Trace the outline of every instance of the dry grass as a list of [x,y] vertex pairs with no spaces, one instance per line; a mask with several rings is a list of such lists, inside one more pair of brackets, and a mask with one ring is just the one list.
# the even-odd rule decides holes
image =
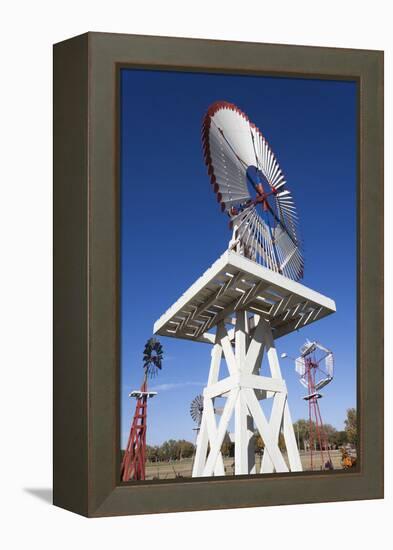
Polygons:
[[[155,478],[164,479],[172,479],[176,477],[191,477],[193,459],[189,458],[171,462],[152,463],[148,462],[146,466],[146,479],[151,479]],[[341,451],[330,451],[330,455],[333,463],[334,469],[342,469],[341,458]],[[310,453],[302,451],[300,454],[304,471],[311,471]],[[230,476],[234,475],[234,458],[224,458],[224,463],[226,475]],[[313,470],[321,470],[322,461],[319,453],[313,453]],[[260,467],[260,457],[256,455],[256,460],[257,472]],[[328,459],[327,455],[325,452],[325,461]],[[285,453],[283,458],[287,461]]]

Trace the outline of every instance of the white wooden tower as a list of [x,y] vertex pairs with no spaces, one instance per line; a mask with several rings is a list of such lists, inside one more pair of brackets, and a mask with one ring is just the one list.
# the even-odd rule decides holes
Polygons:
[[[274,340],[335,312],[335,305],[332,300],[237,253],[227,250],[169,309],[154,325],[154,332],[160,335],[192,340],[212,344],[210,369],[207,384],[204,390],[204,404],[193,472],[193,477],[225,475],[221,446],[232,417],[234,418],[235,462],[235,474],[299,471],[302,469],[291,419],[286,385],[282,375]],[[254,428],[258,431],[265,445],[260,472],[256,472],[254,457],[253,440]],[[283,434],[289,462],[285,461],[278,445],[280,430]],[[215,414],[214,402],[219,396],[227,399],[220,415]],[[266,417],[261,405],[264,399],[273,399],[270,418]],[[260,372],[263,354],[267,354],[268,372]],[[223,372],[222,358],[228,372]]]

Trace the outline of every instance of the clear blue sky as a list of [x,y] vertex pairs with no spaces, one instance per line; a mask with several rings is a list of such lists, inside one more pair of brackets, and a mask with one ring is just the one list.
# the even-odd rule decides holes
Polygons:
[[[296,356],[306,338],[317,340],[334,351],[336,366],[334,381],[323,390],[324,397],[320,402],[323,419],[341,430],[347,409],[356,405],[356,84],[351,82],[154,71],[123,69],[121,79],[121,417],[121,441],[124,447],[136,401],[128,399],[128,392],[140,386],[142,378],[142,354],[145,342],[152,335],[153,323],[225,250],[230,236],[227,217],[220,212],[203,163],[200,136],[202,118],[210,104],[217,100],[225,100],[237,104],[263,132],[276,154],[297,204],[305,246],[305,276],[302,283],[336,300],[337,313],[277,341],[278,352]],[[149,402],[148,444],[159,444],[168,438],[194,440],[193,422],[189,414],[189,405],[194,396],[201,392],[207,379],[211,349],[209,345],[161,337],[165,355],[163,370],[149,385],[158,388],[159,395]],[[288,385],[290,406],[293,420],[307,416],[306,404],[301,398],[304,392],[296,376],[292,361],[282,361],[282,371]]]

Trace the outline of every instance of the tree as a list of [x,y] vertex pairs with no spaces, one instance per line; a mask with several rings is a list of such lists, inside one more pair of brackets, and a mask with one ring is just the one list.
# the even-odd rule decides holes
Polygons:
[[347,409],[347,417],[344,422],[345,430],[347,437],[348,442],[354,445],[358,444],[357,443],[357,412],[355,408]]
[[[305,448],[305,442],[309,444],[310,438],[310,422],[305,419],[298,419],[293,425],[296,439],[300,448]],[[332,425],[328,424],[323,424],[322,429],[326,435],[329,444],[336,444],[336,438],[337,430]],[[311,422],[312,429],[313,435],[313,439],[318,447],[316,428],[315,422]]]
[[234,456],[234,445],[231,441],[228,433],[226,433],[221,449],[222,454],[225,458],[226,457]]
[[160,460],[167,461],[175,459],[177,455],[177,443],[175,440],[171,439],[169,440],[164,442],[159,448],[159,456]]
[[279,438],[278,445],[280,449],[282,452],[286,450],[286,448],[284,436],[282,432],[279,433]]
[[344,430],[340,430],[342,431],[336,431],[333,435],[330,441],[335,447],[340,447],[347,443],[348,443],[346,431]]
[[147,460],[154,462],[157,462],[159,459],[159,446],[151,446],[147,445],[146,448],[146,456]]
[[185,440],[181,440],[177,442],[176,456],[179,460],[183,458],[188,458],[192,456],[194,451],[194,445],[190,442]]
[[188,458],[192,457],[194,450],[194,446],[191,442],[184,440],[175,440],[171,439],[166,441],[160,446],[147,446],[147,459],[154,462],[159,461],[163,461],[180,460],[183,458]]
[[300,448],[304,448],[305,446],[305,442],[309,441],[310,438],[309,421],[304,419],[298,419],[293,425],[296,439]]
[[335,438],[337,431],[335,427],[330,424],[323,424],[322,428],[326,436],[328,443],[329,446],[335,445]]
[[259,433],[258,431],[254,432],[255,442],[255,452],[261,455],[264,449],[264,442]]

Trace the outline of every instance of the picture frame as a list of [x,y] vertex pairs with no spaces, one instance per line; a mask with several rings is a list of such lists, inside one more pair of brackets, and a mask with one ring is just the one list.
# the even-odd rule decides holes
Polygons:
[[[94,517],[351,500],[383,498],[383,52],[377,51],[236,42],[90,32],[54,45],[54,276],[53,499],[55,505],[85,516]],[[358,244],[357,321],[359,464],[352,472],[298,473],[228,478],[147,481],[140,484],[120,483],[119,414],[119,302],[119,72],[121,67],[328,79],[352,79],[358,81],[358,163],[357,240]]]

